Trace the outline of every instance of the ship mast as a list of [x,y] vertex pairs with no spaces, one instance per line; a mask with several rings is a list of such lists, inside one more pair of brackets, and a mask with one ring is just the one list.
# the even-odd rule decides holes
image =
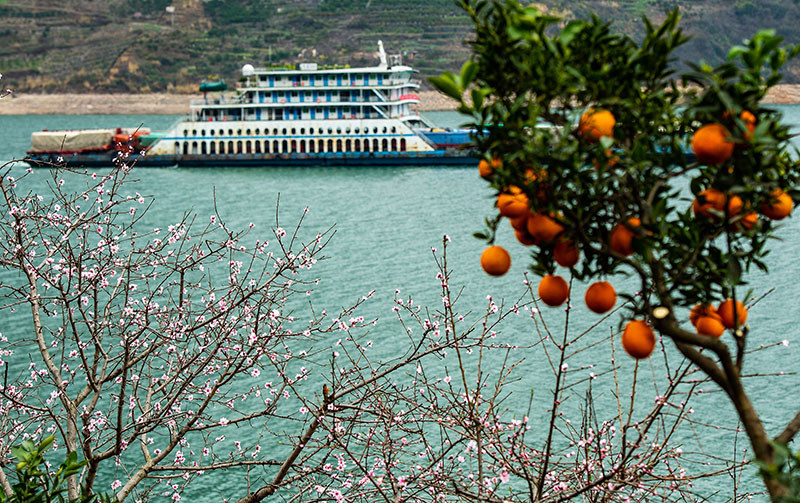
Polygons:
[[378,40],[378,54],[380,61],[380,67],[385,69],[388,65],[387,61],[387,57],[382,41]]

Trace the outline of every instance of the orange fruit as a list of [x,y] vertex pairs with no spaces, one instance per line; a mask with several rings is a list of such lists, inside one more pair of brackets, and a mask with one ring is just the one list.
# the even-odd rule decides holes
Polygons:
[[[619,162],[619,156],[612,155],[612,149],[606,149],[605,154],[606,158],[605,165],[608,169],[612,167]],[[594,168],[599,170],[601,166],[600,162],[596,158],[593,162]]]
[[525,246],[530,246],[534,245],[538,243],[535,238],[528,233],[524,228],[523,230],[515,230],[515,236],[518,241]]
[[793,208],[793,199],[781,189],[775,189],[770,194],[770,202],[761,204],[761,212],[768,218],[775,220],[780,220],[790,215]]
[[707,217],[714,218],[714,216],[709,210],[713,209],[721,213],[724,211],[725,195],[717,189],[713,188],[709,188],[698,193],[692,204],[692,210],[695,215],[699,214]]
[[741,327],[746,323],[748,313],[744,305],[740,301],[736,301],[735,307],[736,313],[736,321],[734,318],[734,303],[732,299],[727,299],[719,304],[717,311],[721,319],[722,324],[726,327],[732,329],[736,326]]
[[738,215],[741,211],[744,205],[742,199],[737,195],[728,197],[717,189],[713,188],[702,190],[692,203],[692,210],[695,215],[702,215],[716,221],[719,215],[715,213],[724,214],[725,208],[725,202],[727,198],[727,210],[729,218]]
[[535,182],[537,180],[543,181],[547,176],[546,170],[542,169],[535,170],[530,168],[525,170],[525,183],[528,184]]
[[747,110],[743,110],[740,115],[740,118],[745,124],[747,131],[744,135],[744,139],[749,140],[752,134],[756,128],[756,118],[754,114]]
[[494,245],[485,249],[480,258],[481,266],[486,273],[493,276],[501,276],[509,270],[511,263],[511,258],[508,252],[503,247]]
[[616,302],[616,291],[609,282],[603,281],[593,283],[586,291],[584,300],[589,309],[598,314],[606,312],[613,308]]
[[655,338],[654,333],[650,326],[643,320],[632,320],[627,323],[623,332],[621,343],[626,352],[631,356],[637,359],[648,358],[655,348]]
[[722,163],[729,159],[733,153],[735,143],[728,141],[730,134],[726,128],[720,123],[711,123],[700,127],[694,134],[692,138],[691,145],[692,150],[700,163],[708,165],[717,165]]
[[523,230],[527,231],[527,223],[528,219],[532,216],[532,212],[530,210],[517,217],[513,217],[509,219],[510,224],[515,231],[523,231]]
[[737,195],[733,195],[728,199],[727,208],[728,216],[731,217],[738,215],[741,211],[743,207],[743,202],[741,198]]
[[[742,134],[742,136],[745,141],[749,141],[756,128],[756,118],[754,114],[748,110],[743,110],[738,117],[744,122],[745,130]],[[734,145],[735,150],[741,150],[747,148],[747,144],[745,143],[739,142]],[[722,116],[724,120],[729,122],[730,117],[733,116],[731,112],[726,111]]]
[[561,238],[556,241],[553,252],[554,259],[560,266],[569,268],[574,266],[579,261],[580,251],[571,239]]
[[613,129],[616,123],[616,119],[610,111],[602,109],[597,110],[593,109],[589,109],[580,118],[578,129],[579,135],[585,140],[591,143],[597,142],[603,137],[613,137]]
[[718,314],[716,309],[713,305],[709,304],[697,304],[691,309],[689,317],[691,324],[696,327],[699,319],[702,317],[713,317],[721,320]]
[[485,159],[481,159],[478,164],[479,175],[483,178],[487,179],[491,177],[493,173],[493,169],[491,167],[490,162]]
[[538,287],[538,295],[541,301],[549,306],[554,307],[559,306],[565,302],[569,294],[569,288],[567,283],[561,276],[551,275],[547,275],[542,278]]
[[719,317],[711,316],[702,316],[699,317],[695,326],[698,334],[719,338],[724,333],[725,327]]
[[546,202],[547,196],[545,181],[548,175],[547,171],[541,167],[535,170],[530,168],[525,170],[524,183],[527,186],[531,186],[537,183],[539,184],[536,193],[536,198],[542,202]]
[[551,243],[559,234],[563,232],[564,227],[551,217],[542,213],[535,213],[527,220],[527,231],[537,240],[544,243]]
[[758,220],[758,213],[754,212],[749,212],[741,217],[741,218],[738,222],[739,225],[745,229],[749,230],[754,227]]
[[[610,247],[614,252],[627,257],[633,253],[632,243],[635,233],[626,226],[622,224],[618,224],[612,231],[610,238]],[[628,220],[628,224],[632,227],[637,227],[641,225],[641,222],[639,218],[633,217]]]
[[494,173],[495,169],[496,169],[502,166],[502,160],[496,157],[489,161],[485,159],[481,159],[478,164],[479,174],[482,178],[487,179],[491,178]]
[[511,186],[508,193],[502,193],[498,195],[496,204],[501,215],[509,218],[513,218],[521,216],[527,213],[529,209],[529,202],[528,198],[519,187]]

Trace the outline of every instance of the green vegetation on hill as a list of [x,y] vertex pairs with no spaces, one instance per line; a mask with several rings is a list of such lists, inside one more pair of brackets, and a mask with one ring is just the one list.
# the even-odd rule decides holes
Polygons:
[[[450,0],[106,0],[8,0],[0,3],[0,73],[4,73],[3,85],[27,92],[66,92],[195,90],[199,81],[210,78],[236,79],[243,63],[261,65],[310,61],[326,64],[374,64],[377,40],[383,40],[388,53],[402,53],[405,62],[419,70],[422,78],[459,68],[469,53],[465,40],[471,37],[469,18]],[[720,63],[727,48],[754,34],[760,28],[774,28],[789,41],[800,39],[800,14],[797,0],[543,0],[536,3],[543,9],[570,19],[595,13],[633,36],[639,36],[640,19],[645,13],[656,20],[668,9],[679,7],[683,16],[683,27],[693,38],[678,55],[684,60]],[[800,82],[800,66],[786,68],[788,82]],[[170,5],[175,8],[174,15],[164,10]]]

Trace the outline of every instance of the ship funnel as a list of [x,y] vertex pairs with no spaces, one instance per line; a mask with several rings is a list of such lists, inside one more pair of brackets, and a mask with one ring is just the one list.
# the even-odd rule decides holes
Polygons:
[[386,53],[384,49],[382,41],[378,40],[378,55],[380,59],[380,66],[382,67],[386,67],[388,66]]

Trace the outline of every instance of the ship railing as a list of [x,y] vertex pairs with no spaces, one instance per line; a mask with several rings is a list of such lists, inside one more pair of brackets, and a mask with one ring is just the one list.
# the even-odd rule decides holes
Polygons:
[[390,79],[389,82],[392,85],[399,85],[404,84],[419,85],[421,84],[421,80],[417,79]]
[[248,101],[224,99],[218,98],[212,99],[198,98],[194,98],[190,100],[190,106],[195,107],[205,105],[237,105],[245,103],[250,103],[253,101]]
[[261,102],[250,99],[238,100],[225,100],[221,99],[207,100],[202,98],[190,99],[190,107],[197,109],[209,105],[213,105],[236,106],[254,104],[269,105],[279,104],[283,105],[288,104],[311,105],[322,104],[331,105],[355,103],[365,103],[394,104],[404,102],[419,102],[419,96],[412,93],[391,97],[385,95],[376,89],[372,89],[372,94],[361,97],[341,97],[329,101],[322,98],[302,100],[294,100],[285,98],[281,98],[276,101],[268,100]]
[[359,81],[355,82],[345,81],[338,83],[334,81],[328,83],[327,85],[321,82],[307,83],[297,82],[299,83],[277,83],[271,86],[266,83],[259,83],[255,85],[247,85],[237,84],[237,90],[244,92],[252,92],[264,90],[279,91],[295,90],[298,86],[304,89],[313,89],[332,90],[356,87],[373,89],[390,86],[393,87],[420,87],[421,81],[417,79],[410,79],[400,80],[397,79],[393,80],[386,80],[379,84],[370,82],[367,85]]

